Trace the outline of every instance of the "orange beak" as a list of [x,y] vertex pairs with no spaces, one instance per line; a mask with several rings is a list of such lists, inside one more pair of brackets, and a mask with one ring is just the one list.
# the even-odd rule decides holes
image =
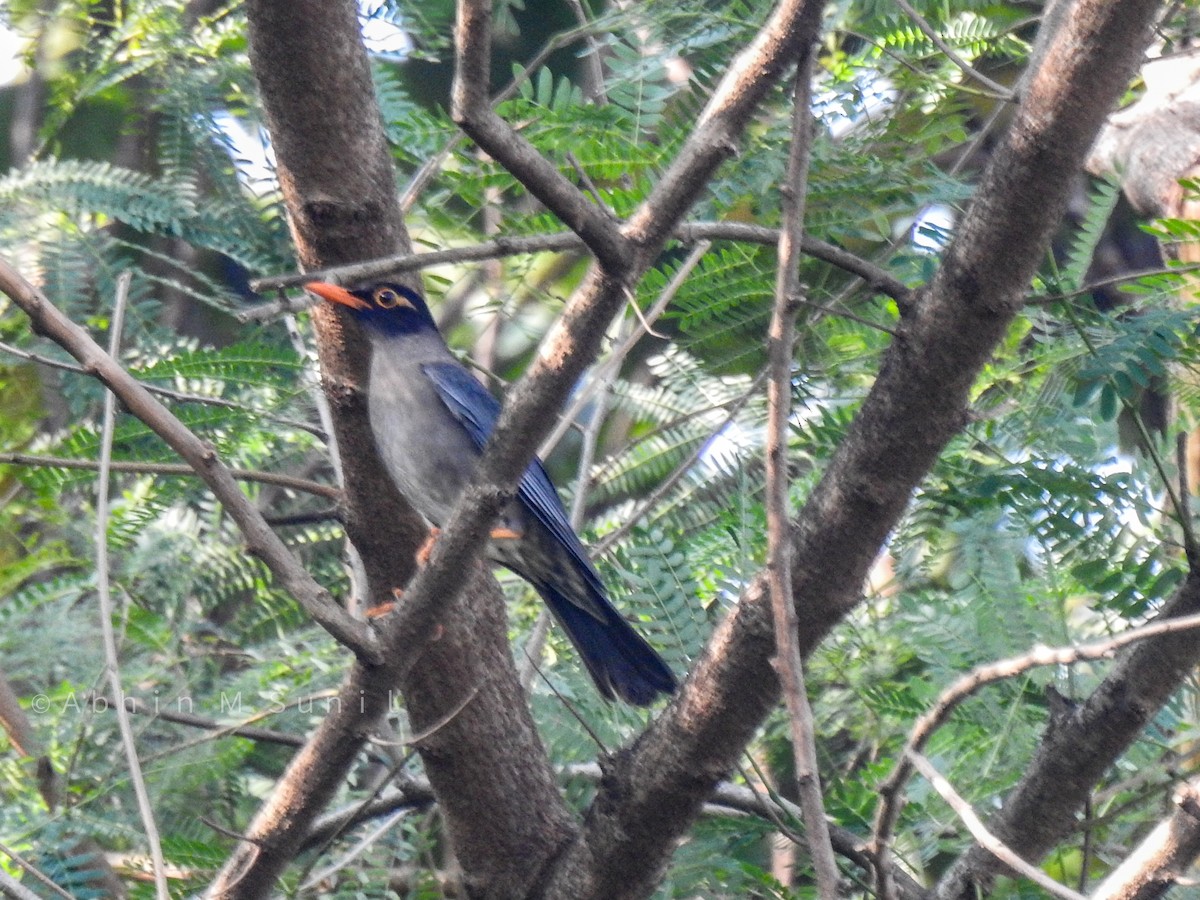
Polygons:
[[327,301],[338,304],[358,310],[367,310],[371,308],[369,304],[355,296],[343,287],[323,282],[310,282],[304,285],[306,290]]

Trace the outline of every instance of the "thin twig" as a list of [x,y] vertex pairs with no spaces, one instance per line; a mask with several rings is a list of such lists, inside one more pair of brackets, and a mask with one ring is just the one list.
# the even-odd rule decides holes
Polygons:
[[[1179,511],[1181,518],[1188,523],[1192,522],[1191,499],[1191,487],[1189,483],[1188,449],[1192,436],[1192,432],[1184,430],[1179,432],[1176,439],[1176,463],[1178,482],[1178,495],[1180,503]],[[1190,568],[1196,568],[1200,561],[1195,555],[1197,548],[1192,540],[1185,540],[1185,550],[1186,558]],[[1188,536],[1186,529],[1183,533]]]
[[978,843],[1011,869],[1053,895],[1068,900],[1088,900],[1085,896],[1052,879],[1039,868],[1024,860],[988,830],[972,807],[934,767],[922,754],[908,750],[906,757],[917,771],[923,776],[954,811]]
[[299,887],[299,891],[315,890],[327,879],[332,877],[345,868],[365,852],[405,816],[409,813],[410,809],[400,809],[389,816],[379,825],[364,836],[339,859],[332,863],[324,869],[311,873]]
[[[1187,505],[1176,489],[1175,481],[1171,477],[1161,453],[1144,420],[1139,407],[1121,391],[1117,390],[1117,397],[1136,429],[1143,449],[1157,472],[1181,530],[1186,557],[1191,567],[1200,557],[1200,546],[1197,542]],[[1073,309],[1067,307],[1066,316],[1091,356],[1100,358],[1099,350]]]
[[0,850],[22,869],[31,875],[52,892],[68,900],[75,900],[72,896],[50,878],[16,852],[0,842]]
[[[181,402],[194,403],[249,412],[268,420],[307,432],[323,440],[326,440],[326,433],[309,423],[250,408],[244,404],[222,398],[208,396],[178,391],[142,382],[142,386],[152,394]],[[83,367],[22,349],[0,341],[0,352],[4,352],[50,368],[86,375],[90,374]]]
[[4,260],[0,258],[0,291],[10,297],[30,318],[35,331],[55,341],[83,364],[84,371],[102,381],[128,408],[200,474],[242,532],[250,552],[259,556],[282,585],[327,632],[366,661],[375,664],[383,661],[379,638],[371,627],[347,614],[333,599],[328,590],[317,583],[269,526],[235,481],[210,444],[202,441],[112,358],[82,328],[70,320]]
[[[597,378],[602,380],[590,418],[584,430],[577,469],[576,484],[570,514],[571,525],[576,532],[581,529],[586,512],[587,499],[591,483],[591,470],[594,460],[600,432],[605,421],[611,380],[597,373]],[[542,607],[523,648],[523,655],[518,668],[518,677],[527,693],[530,689],[537,671],[537,665],[549,633],[550,615],[548,608]]]
[[[315,279],[351,284],[397,273],[507,256],[547,252],[561,252],[584,249],[583,241],[573,232],[556,232],[548,234],[519,237],[502,237],[476,244],[436,251],[403,254],[303,273],[267,277],[251,282],[252,289],[259,292],[302,285]],[[804,254],[844,270],[866,281],[870,288],[894,299],[903,307],[911,302],[912,290],[885,269],[831,243],[806,235],[800,245]],[[742,222],[695,222],[679,225],[674,231],[674,239],[690,244],[703,240],[722,240],[776,246],[779,239],[779,229]],[[286,299],[241,310],[236,316],[239,322],[266,321],[311,305],[313,300],[294,301]]]
[[[241,469],[230,469],[231,477],[242,481],[266,484],[298,491],[335,500],[341,500],[341,491],[336,487],[284,474]],[[31,467],[94,470],[99,469],[99,463],[95,460],[16,453],[0,453],[0,465],[15,465]],[[110,462],[109,471],[121,473],[201,477],[190,465],[177,463],[159,463],[115,460]]]
[[1025,302],[1027,306],[1045,305],[1093,293],[1102,288],[1118,285],[1144,278],[1168,275],[1180,275],[1193,273],[1200,270],[1200,263],[1190,263],[1186,264],[1173,264],[1166,266],[1126,272],[1088,282],[1076,289],[1058,294],[1028,298]]
[[652,326],[674,299],[683,283],[710,248],[710,242],[699,241],[672,277],[650,309],[643,315],[639,315],[639,326],[625,336],[601,363],[593,368],[591,377],[583,387],[576,392],[568,408],[560,415],[554,428],[540,446],[539,455],[544,459],[557,447],[558,443],[599,389],[612,383],[618,370],[638,341],[651,330]]
[[138,702],[136,698],[126,697],[126,705],[130,712],[149,716],[155,719],[214,732],[209,739],[225,736],[238,736],[252,741],[294,747],[302,747],[307,740],[304,736],[276,730],[251,726],[246,723],[263,717],[263,715],[255,716],[238,724],[231,725],[206,717],[180,711],[161,708],[157,702],[153,704]]
[[912,19],[914,23],[951,62],[966,74],[997,95],[998,99],[1011,103],[1015,98],[1014,91],[991,79],[973,67],[958,55],[907,0],[896,0],[897,5]]
[[[670,475],[660,483],[657,487],[620,526],[605,535],[593,549],[593,556],[599,556],[606,553],[629,533],[687,474],[696,464],[710,445],[710,441],[706,440],[700,444],[688,458],[682,461]],[[715,437],[735,420],[752,396],[757,393],[768,375],[765,368],[756,376],[742,396],[729,406],[727,414],[720,424],[712,431]]]
[[[110,465],[116,412],[116,395],[111,391],[105,391],[96,506],[96,577],[106,673],[113,695],[120,699],[123,695],[118,651],[113,623],[114,608],[110,590],[107,536]],[[140,764],[129,714],[121,702],[116,707],[118,726],[129,772],[151,857],[157,900],[170,900],[159,833]],[[110,328],[109,356],[116,358],[119,354],[120,342],[132,273],[127,270],[118,277],[114,310]]]
[[941,693],[934,705],[917,720],[909,734],[904,754],[879,789],[881,799],[875,815],[873,849],[878,865],[885,865],[889,841],[902,807],[902,789],[914,770],[908,757],[910,753],[920,753],[931,737],[949,718],[954,709],[965,700],[989,684],[1018,676],[1034,668],[1045,666],[1062,666],[1108,657],[1124,646],[1157,636],[1200,628],[1200,613],[1155,622],[1123,632],[1105,640],[1079,646],[1050,648],[1040,647],[1021,655],[978,667],[961,677]]
[[811,61],[813,53],[811,46],[798,63],[793,96],[792,132],[786,179],[780,190],[783,224],[780,233],[774,303],[768,333],[768,416],[765,453],[767,536],[767,575],[775,628],[776,652],[774,663],[789,716],[796,784],[819,893],[822,900],[837,900],[839,875],[829,836],[817,761],[813,717],[808,700],[798,637],[798,622],[792,588],[789,486],[787,455],[791,406],[793,349],[795,344],[795,319],[804,289],[799,280],[800,246],[803,232],[811,131]]
[[[322,429],[331,437],[326,444],[336,483],[339,489],[344,490],[345,481],[341,450],[336,439],[331,438],[335,433],[332,413],[327,395],[315,384],[309,384],[309,394],[315,406]],[[358,550],[348,536],[343,537],[343,546],[351,589],[350,598],[346,606],[357,613],[364,605],[361,600],[368,595],[366,570]],[[294,350],[302,360],[308,357],[308,347],[294,314],[289,314],[285,319],[285,326]]]

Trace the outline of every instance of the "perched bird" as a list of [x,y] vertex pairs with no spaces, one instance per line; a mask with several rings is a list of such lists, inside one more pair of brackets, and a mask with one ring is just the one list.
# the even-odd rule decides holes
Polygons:
[[[352,290],[319,281],[305,285],[311,293],[349,310],[362,325],[371,342],[368,400],[369,419],[379,454],[404,497],[435,527],[444,524],[469,480],[500,413],[500,405],[450,353],[421,295],[403,286],[386,282]],[[609,602],[598,574],[591,564],[540,461],[535,459],[524,473],[516,495],[493,530],[487,556],[517,573],[535,587],[575,646],[602,695],[643,706],[675,688],[675,678],[661,658]]]

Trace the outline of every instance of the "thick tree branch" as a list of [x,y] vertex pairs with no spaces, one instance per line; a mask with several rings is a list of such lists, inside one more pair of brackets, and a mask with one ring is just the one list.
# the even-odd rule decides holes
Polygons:
[[[1068,188],[1105,113],[1127,84],[1146,42],[1155,3],[1150,0],[1081,2],[1041,72],[1034,77],[1007,136],[998,149],[939,273],[904,319],[870,393],[794,527],[793,588],[799,603],[801,650],[809,651],[857,601],[868,569],[916,487],[947,442],[966,421],[971,385],[1021,306],[1022,297],[1066,204]],[[758,578],[746,589],[729,618],[724,620],[675,701],[628,753],[613,762],[578,840],[562,858],[561,871],[588,871],[588,860],[621,859],[620,873],[588,882],[553,881],[551,896],[598,897],[631,894],[630,884],[653,879],[666,853],[720,775],[729,770],[779,696],[769,661],[774,645],[764,579]],[[657,218],[648,214],[634,219],[649,229]]]
[[[1124,654],[1096,690],[1067,716],[1051,724],[1034,759],[989,828],[997,837],[1027,860],[1038,861],[1076,827],[1076,815],[1095,785],[1200,662],[1200,644],[1191,633],[1172,631],[1139,643]],[[966,898],[988,884],[999,867],[992,857],[975,846],[956,863],[937,887],[938,898]],[[1170,621],[1200,615],[1200,575],[1192,573],[1156,619],[1155,625],[1183,624]]]
[[[405,602],[383,629],[384,664],[351,667],[328,716],[291,764],[211,888],[213,894],[228,898],[263,896],[273,890],[276,877],[303,847],[312,823],[344,781],[369,731],[402,692],[412,728],[420,732],[458,712],[417,746],[445,817],[467,885],[495,891],[497,896],[520,896],[538,873],[532,859],[565,841],[572,826],[520,689],[507,640],[503,599],[494,583],[467,562],[454,566],[462,581],[475,577],[468,598],[431,594],[422,602]],[[372,88],[369,62],[359,34],[356,4],[349,0],[253,0],[247,4],[252,64],[259,84],[302,269],[311,270],[411,251],[395,197],[394,175]],[[346,528],[363,559],[372,600],[390,599],[392,588],[406,583],[416,568],[412,555],[428,534],[424,524],[401,499],[376,454],[365,406],[369,347],[352,322],[328,308],[314,311],[323,370],[346,475]]]
[[1173,814],[1151,831],[1135,851],[1100,884],[1091,895],[1093,900],[1156,900],[1164,895],[1184,878],[1200,853],[1200,785],[1195,779],[1179,786],[1172,799],[1176,808]]
[[916,721],[905,746],[905,751],[893,771],[879,788],[881,802],[877,811],[874,832],[875,853],[883,858],[900,811],[903,787],[913,771],[910,755],[921,752],[937,729],[948,721],[953,711],[965,700],[986,686],[1001,680],[1014,678],[1036,667],[1047,666],[1067,666],[1083,661],[1096,660],[1112,656],[1121,648],[1164,635],[1175,634],[1200,628],[1200,614],[1175,618],[1170,617],[1124,632],[1108,639],[1080,646],[1051,648],[1042,647],[1015,657],[980,666],[958,679],[939,696],[935,704]]

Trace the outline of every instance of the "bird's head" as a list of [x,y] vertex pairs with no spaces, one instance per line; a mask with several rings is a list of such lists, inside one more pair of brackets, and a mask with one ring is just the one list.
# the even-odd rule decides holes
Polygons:
[[398,334],[413,333],[431,330],[437,332],[436,325],[424,300],[418,293],[405,286],[388,282],[375,283],[356,289],[350,289],[323,282],[310,282],[305,285],[306,290],[329,302],[348,308],[361,323],[388,333]]

